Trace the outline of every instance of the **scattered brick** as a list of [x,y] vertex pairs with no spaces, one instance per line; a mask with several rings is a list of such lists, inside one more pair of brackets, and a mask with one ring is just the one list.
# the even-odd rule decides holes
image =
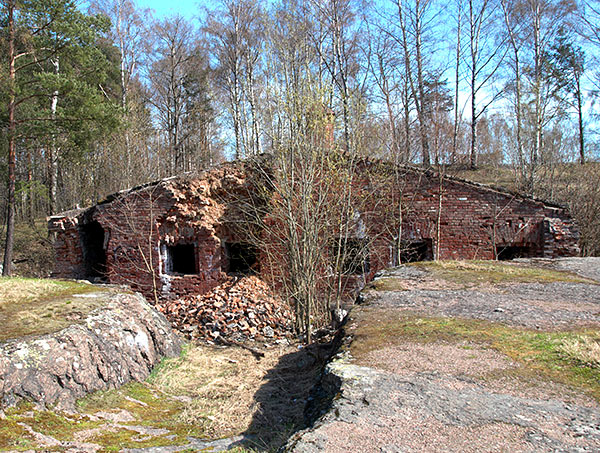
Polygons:
[[268,285],[256,276],[230,277],[226,281],[207,294],[187,296],[161,304],[158,308],[165,315],[175,328],[182,332],[190,339],[201,339],[211,341],[219,339],[270,341],[281,339],[292,336],[293,320],[292,313],[284,302],[273,295]]

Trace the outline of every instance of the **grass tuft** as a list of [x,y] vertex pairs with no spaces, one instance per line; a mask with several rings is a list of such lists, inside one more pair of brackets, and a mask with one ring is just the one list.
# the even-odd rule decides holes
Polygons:
[[436,261],[415,263],[411,265],[430,271],[434,277],[457,283],[470,285],[475,284],[528,283],[543,283],[562,282],[592,284],[597,285],[596,281],[584,278],[568,272],[529,266],[520,262],[483,261]]
[[267,370],[276,364],[268,356],[258,364],[249,352],[241,349],[230,349],[225,356],[222,349],[202,346],[187,349],[181,357],[167,360],[161,366],[160,372],[151,379],[152,385],[166,394],[184,395],[189,398],[176,419],[183,424],[201,426],[210,437],[224,437],[239,434],[249,427],[253,414],[252,408],[255,389],[259,386]]
[[404,291],[408,290],[406,285],[401,278],[393,277],[383,277],[375,280],[368,285],[366,289],[374,289],[378,291]]
[[597,334],[577,335],[575,337],[563,339],[558,345],[558,349],[565,357],[568,360],[578,363],[583,366],[596,369],[600,369],[600,334],[596,333]]

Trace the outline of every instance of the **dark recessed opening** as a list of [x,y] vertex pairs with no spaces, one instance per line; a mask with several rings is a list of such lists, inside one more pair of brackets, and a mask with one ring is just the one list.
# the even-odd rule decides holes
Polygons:
[[341,243],[334,241],[332,248],[332,259],[340,258],[340,270],[343,275],[360,275],[368,273],[370,270],[370,263],[368,245],[368,239],[360,239],[352,238],[350,239],[342,240]]
[[498,260],[512,260],[517,258],[521,258],[535,256],[531,246],[525,246],[503,245],[496,245],[496,256]]
[[225,243],[225,252],[227,265],[226,268],[226,273],[233,274],[254,275],[258,270],[258,251],[256,247],[248,243]]
[[166,245],[166,258],[165,265],[167,273],[172,274],[194,274],[198,273],[196,263],[195,248],[195,244],[178,244],[174,245]]
[[402,242],[400,255],[401,263],[407,263],[423,261],[431,261],[433,258],[433,248],[431,239],[424,239],[419,241],[406,242]]
[[105,232],[101,225],[96,221],[81,225],[80,230],[80,236],[82,248],[85,278],[94,279],[102,279],[106,278],[106,253],[104,249]]

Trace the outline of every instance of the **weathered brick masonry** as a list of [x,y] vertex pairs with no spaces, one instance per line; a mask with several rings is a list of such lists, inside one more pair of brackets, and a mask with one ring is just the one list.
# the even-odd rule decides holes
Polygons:
[[[209,291],[224,281],[229,272],[239,270],[238,248],[248,242],[244,235],[244,213],[240,206],[256,205],[262,201],[254,191],[255,175],[244,162],[225,164],[201,175],[172,178],[111,195],[106,201],[87,209],[70,211],[49,218],[48,228],[56,237],[55,246],[57,254],[54,276],[62,278],[100,278],[113,283],[125,283],[142,292],[149,298],[167,299]],[[551,257],[578,255],[577,230],[568,212],[564,208],[509,192],[408,167],[396,167],[365,161],[357,169],[356,187],[357,199],[356,204],[366,235],[370,237],[368,279],[378,270],[397,263],[396,246],[404,248],[403,260],[428,259],[505,259],[536,256]],[[261,252],[255,251],[256,268],[272,270],[272,266],[260,266]],[[401,241],[396,240],[401,230]]]

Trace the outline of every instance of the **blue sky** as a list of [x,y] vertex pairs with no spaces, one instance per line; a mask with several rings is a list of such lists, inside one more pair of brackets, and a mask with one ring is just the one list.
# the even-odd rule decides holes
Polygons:
[[155,10],[157,17],[163,17],[179,13],[182,17],[191,18],[197,15],[200,5],[206,5],[208,2],[200,0],[137,0],[137,5],[142,8],[149,8]]

